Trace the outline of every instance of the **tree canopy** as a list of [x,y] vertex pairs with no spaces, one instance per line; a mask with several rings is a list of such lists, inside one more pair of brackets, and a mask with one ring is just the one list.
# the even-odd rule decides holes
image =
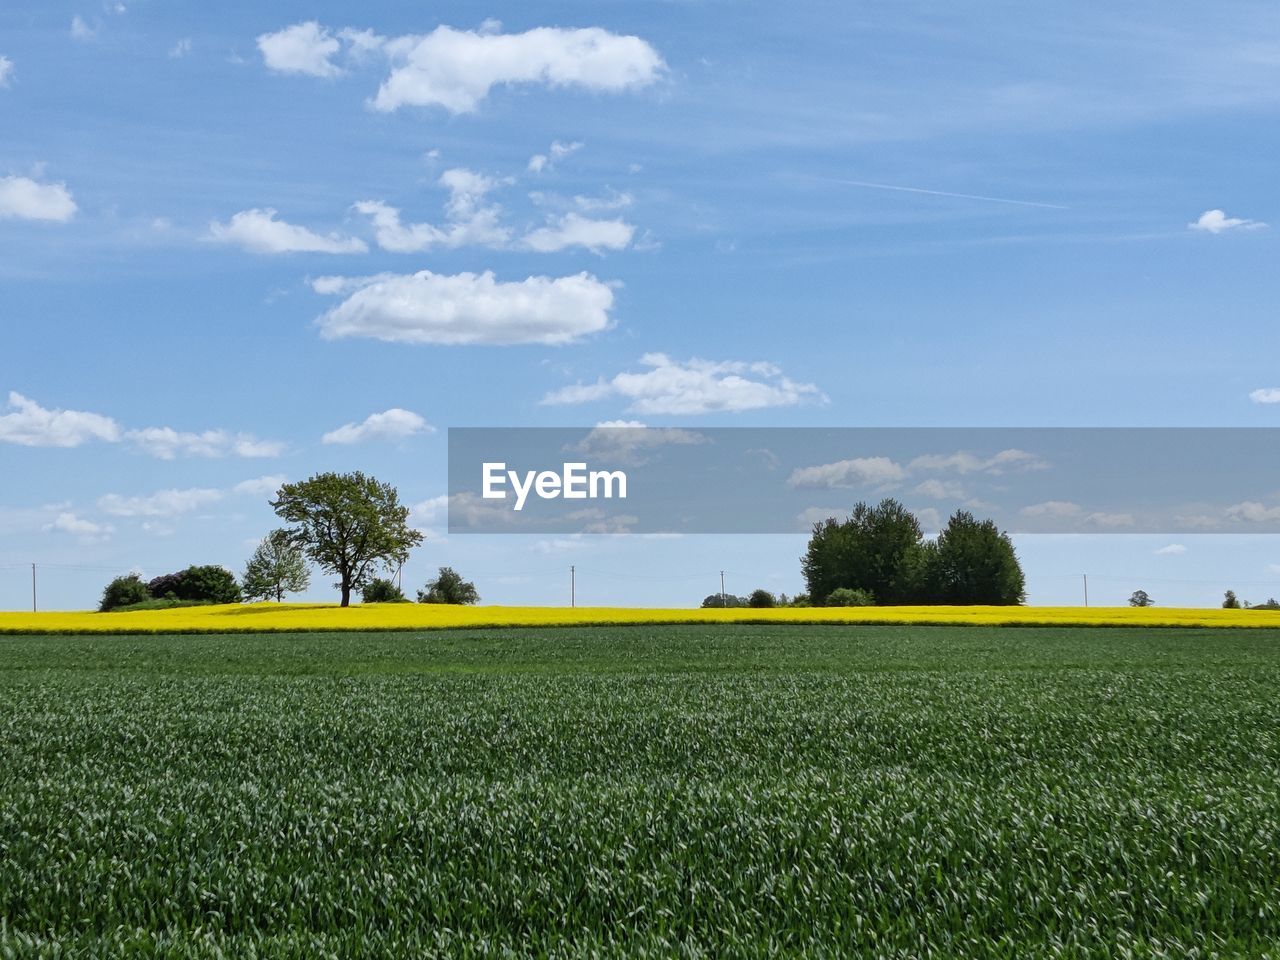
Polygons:
[[310,577],[303,551],[292,542],[288,530],[278,529],[268,534],[259,544],[247,564],[243,578],[242,589],[248,600],[271,599],[282,601],[285,594],[305,591],[309,587]]
[[321,568],[337,576],[342,606],[349,606],[352,589],[360,587],[381,567],[392,568],[406,561],[411,549],[423,542],[423,534],[408,525],[409,509],[400,503],[397,492],[393,486],[357,471],[343,474],[331,472],[318,474],[307,480],[282,485],[271,505],[281,519],[292,525],[286,532],[290,542]]

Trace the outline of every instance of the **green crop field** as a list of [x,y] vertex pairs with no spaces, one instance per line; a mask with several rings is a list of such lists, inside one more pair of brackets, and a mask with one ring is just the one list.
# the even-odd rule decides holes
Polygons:
[[1260,957],[1280,955],[1280,637],[1271,631],[1101,629],[698,626],[380,634],[0,638],[0,956],[489,956]]

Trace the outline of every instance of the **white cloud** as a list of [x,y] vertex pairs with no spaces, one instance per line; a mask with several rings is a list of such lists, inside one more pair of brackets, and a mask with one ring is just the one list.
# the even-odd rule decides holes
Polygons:
[[1227,508],[1226,515],[1231,520],[1255,523],[1265,523],[1280,520],[1280,506],[1268,507],[1259,502],[1247,501],[1242,503],[1233,505]]
[[1128,513],[1117,513],[1095,512],[1084,517],[1084,523],[1104,528],[1116,528],[1133,526],[1135,522],[1134,517]]
[[945,455],[932,454],[919,456],[911,461],[910,467],[914,470],[952,471],[960,474],[983,473],[998,475],[1009,469],[1034,470],[1047,468],[1047,463],[1030,453],[1016,449],[1005,449],[990,457],[979,457],[965,450]]
[[1165,556],[1179,556],[1187,553],[1187,546],[1177,543],[1171,543],[1154,551],[1156,555]]
[[784,376],[776,365],[766,362],[708,361],[695,358],[685,362],[675,361],[660,352],[641,356],[640,363],[649,369],[642,372],[622,372],[607,380],[564,387],[545,396],[541,403],[552,405],[577,404],[618,396],[630,400],[628,411],[643,414],[698,414],[712,412],[733,412],[796,405],[810,401],[825,402],[825,398],[815,385],[795,382]]
[[209,488],[164,489],[148,496],[128,497],[116,494],[107,494],[99,498],[98,505],[101,510],[109,515],[125,517],[140,517],[173,516],[194,511],[204,506],[220,501],[223,497],[222,491]]
[[790,487],[810,487],[843,488],[859,486],[870,486],[885,487],[900,483],[906,476],[906,472],[901,465],[885,456],[846,459],[831,463],[798,468],[792,472],[787,482]]
[[67,222],[74,216],[78,208],[65,184],[61,183],[40,183],[30,178],[17,176],[0,177],[0,219],[16,219]]
[[619,219],[609,220],[598,220],[586,218],[576,213],[570,213],[546,226],[532,231],[523,238],[523,246],[538,252],[556,252],[572,246],[579,246],[596,253],[606,250],[622,250],[631,244],[635,231],[635,227]]
[[326,444],[351,444],[372,440],[386,440],[403,439],[417,434],[435,432],[433,428],[418,414],[401,408],[392,408],[383,412],[371,414],[361,423],[349,423],[323,435],[322,442]]
[[94,38],[97,32],[97,28],[90,26],[80,15],[75,15],[71,21],[70,30],[70,34],[73,39],[82,41],[86,41]]
[[342,72],[330,59],[339,52],[341,44],[329,31],[313,20],[292,25],[274,33],[264,33],[257,38],[257,45],[268,68],[276,72],[301,74],[318,77],[334,77]]
[[554,87],[575,86],[595,91],[614,92],[646,86],[657,80],[666,66],[656,51],[639,37],[615,35],[601,28],[569,29],[539,27],[521,34],[499,34],[457,30],[442,25],[427,35],[399,37],[384,45],[394,67],[372,102],[375,109],[386,112],[406,105],[439,106],[455,114],[472,112],[497,84],[535,83]]
[[99,524],[79,517],[75,514],[70,512],[61,512],[53,521],[45,526],[43,530],[72,534],[86,541],[92,541],[106,539],[113,532],[114,528],[106,524]]
[[528,171],[534,173],[542,173],[554,167],[555,163],[582,148],[584,144],[579,142],[564,143],[558,140],[551,143],[548,154],[536,154],[531,157],[527,165]]
[[499,282],[491,272],[439,275],[426,270],[407,275],[387,274],[363,278],[320,277],[311,284],[321,294],[350,294],[343,302],[322,315],[317,322],[324,338],[365,337],[392,342],[448,344],[565,344],[607,329],[614,298],[612,286],[586,273],[558,278],[534,275],[521,281]]
[[274,496],[278,490],[287,480],[286,476],[277,474],[278,475],[267,475],[239,482],[232,489],[233,493],[241,495],[266,496]]
[[1280,403],[1280,388],[1261,388],[1252,391],[1249,395],[1250,400],[1255,403],[1262,404],[1273,404]]
[[37,402],[15,392],[9,392],[8,405],[13,412],[0,415],[0,441],[26,446],[57,447],[75,447],[91,440],[115,442],[121,438],[121,430],[113,419],[98,414],[80,411],[42,408]]
[[192,49],[192,42],[190,38],[181,38],[168,50],[168,57],[172,59],[180,59],[189,55]]
[[465,168],[454,168],[443,172],[438,182],[450,192],[445,205],[446,223],[444,227],[427,224],[402,224],[398,209],[379,201],[368,200],[357,202],[353,209],[371,218],[375,229],[375,237],[379,247],[392,252],[417,252],[436,246],[455,248],[465,245],[503,246],[510,238],[511,230],[500,223],[502,212],[501,206],[483,203],[484,197],[500,185],[500,181]]
[[8,57],[0,56],[0,88],[8,87],[14,72],[14,64]]
[[651,428],[638,421],[614,420],[600,422],[579,442],[567,446],[566,450],[609,463],[625,465],[641,465],[647,461],[647,453],[664,446],[674,445],[681,446],[702,444],[709,442],[705,435],[692,431],[676,428]]
[[1227,217],[1221,209],[1211,209],[1202,214],[1198,219],[1188,225],[1189,229],[1217,234],[1233,230],[1250,230],[1264,228],[1268,225],[1264,222],[1238,218]]
[[159,459],[172,460],[180,456],[215,458],[230,456],[249,458],[274,457],[283,453],[285,445],[281,442],[261,440],[248,434],[231,432],[224,430],[210,430],[198,433],[177,431],[167,427],[129,430],[124,437],[141,450]]
[[1035,518],[1039,517],[1057,519],[1064,519],[1077,516],[1082,513],[1082,508],[1077,504],[1065,501],[1048,501],[1031,505],[1021,508],[1020,513],[1024,516]]
[[937,500],[962,500],[965,495],[959,484],[952,482],[945,482],[934,478],[930,478],[918,484],[914,489],[915,493]]
[[583,212],[599,212],[623,209],[632,206],[634,199],[631,193],[612,191],[608,195],[601,197],[593,197],[582,195],[575,195],[573,199],[574,205]]
[[360,239],[333,234],[322,236],[303,227],[290,224],[276,219],[277,211],[271,208],[255,209],[238,212],[225,224],[215,221],[210,224],[210,238],[220,242],[234,244],[254,253],[273,254],[296,252],[311,252],[333,254],[364,253],[368,246]]
[[822,523],[829,519],[840,520],[848,515],[847,509],[837,508],[810,507],[797,514],[796,521],[799,528],[808,531],[816,523]]

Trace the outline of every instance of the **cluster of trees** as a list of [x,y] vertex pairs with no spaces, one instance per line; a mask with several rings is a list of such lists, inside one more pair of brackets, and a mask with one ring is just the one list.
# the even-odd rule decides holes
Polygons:
[[1226,590],[1222,607],[1226,609],[1243,609],[1280,610],[1280,602],[1273,597],[1261,604],[1251,604],[1248,600],[1240,601],[1234,591]]
[[[381,569],[394,570],[404,565],[411,549],[423,542],[423,534],[408,524],[409,509],[400,503],[396,489],[358,471],[350,473],[320,473],[304,481],[283,484],[270,504],[278,516],[291,526],[272,531],[256,548],[239,583],[228,569],[218,566],[195,566],[145,582],[136,573],[114,579],[105,589],[99,610],[107,611],[146,604],[235,603],[245,599],[282,601],[286,594],[307,590],[310,584],[309,562],[336,576],[342,606],[349,606],[352,590],[361,589],[363,602],[406,601],[398,585],[375,574]],[[417,593],[419,603],[476,603],[480,599],[475,587],[450,568],[441,567],[438,576]]]
[[812,605],[986,604],[995,605],[1019,604],[1025,600],[1025,578],[1010,538],[990,520],[978,520],[968,511],[955,512],[935,540],[925,541],[919,520],[897,500],[887,498],[874,506],[859,502],[845,521],[830,518],[815,524],[801,567]]

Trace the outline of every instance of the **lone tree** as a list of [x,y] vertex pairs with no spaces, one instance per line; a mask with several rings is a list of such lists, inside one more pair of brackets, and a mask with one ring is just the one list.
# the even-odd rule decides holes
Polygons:
[[1151,606],[1155,603],[1146,592],[1145,590],[1139,589],[1132,594],[1128,602],[1131,607],[1147,607]]
[[305,591],[309,587],[310,575],[302,550],[292,543],[288,530],[277,529],[268,534],[259,544],[247,564],[242,583],[243,591],[247,600],[272,599],[281,602],[285,594]]
[[395,488],[357,471],[344,474],[329,472],[318,474],[305,481],[284,484],[270,504],[281,519],[295,526],[286,531],[289,541],[323,569],[338,576],[342,607],[349,607],[352,589],[361,587],[380,565],[390,568],[406,562],[411,548],[423,542],[423,534],[408,525],[409,509],[400,504]]
[[1241,604],[1233,590],[1226,590],[1222,607],[1225,609],[1241,609]]
[[450,567],[441,567],[437,577],[427,583],[427,589],[418,591],[417,599],[419,603],[440,604],[476,604],[479,600],[479,595],[473,583],[465,580]]

